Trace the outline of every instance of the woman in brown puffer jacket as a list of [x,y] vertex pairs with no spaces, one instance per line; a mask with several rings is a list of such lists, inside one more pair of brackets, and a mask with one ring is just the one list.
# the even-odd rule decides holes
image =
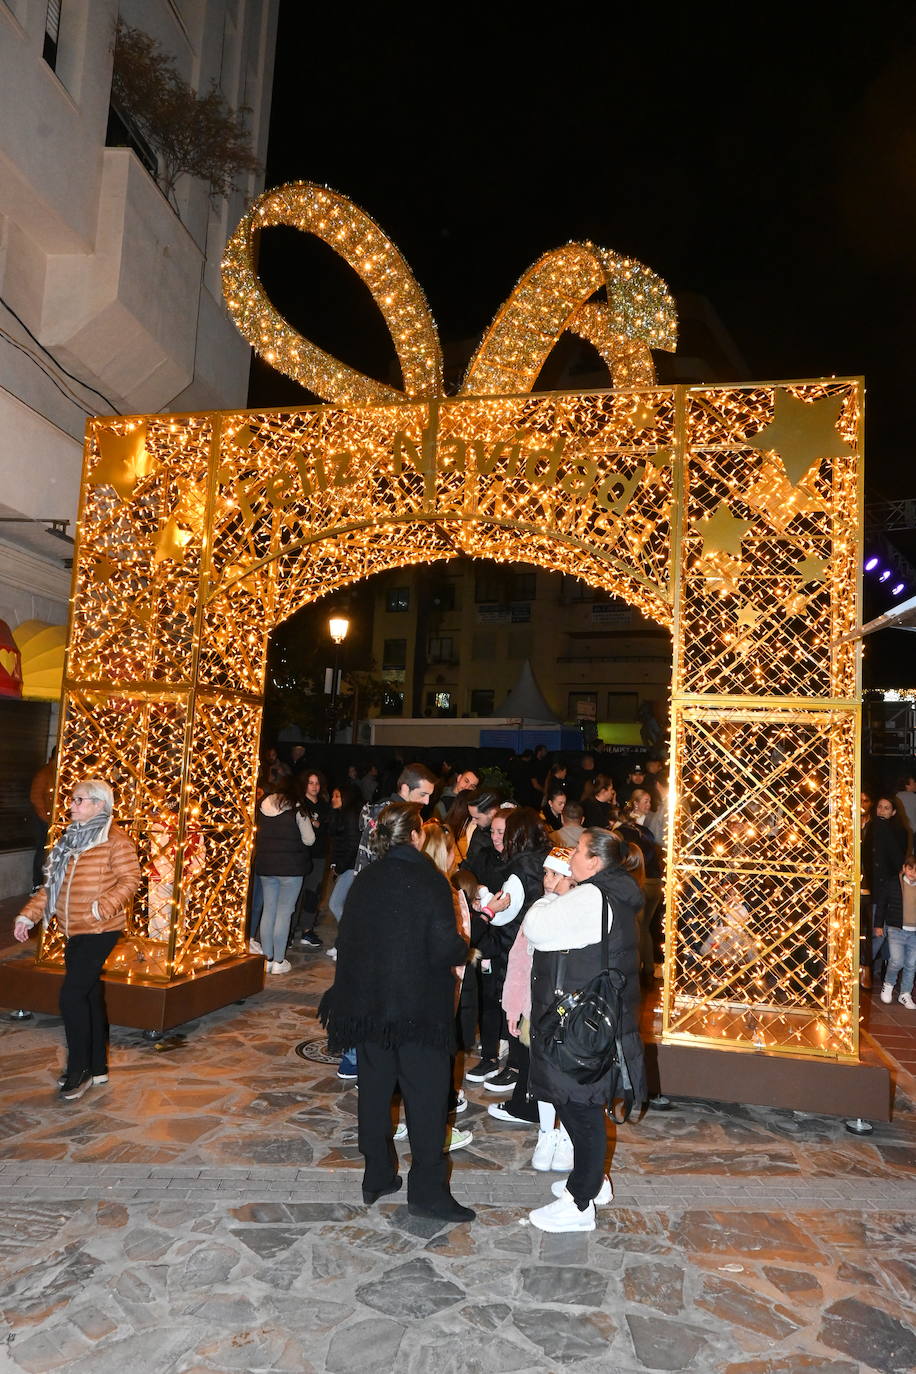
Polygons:
[[62,1098],[77,1099],[94,1084],[107,1082],[107,1023],[101,979],[102,970],[126,923],[126,905],[140,884],[140,868],[135,846],[125,832],[112,822],[113,794],[107,784],[94,778],[77,783],[70,802],[72,821],[48,854],[43,886],[33,895],[15,922],[14,935],[21,942],[27,940],[34,925],[55,915],[66,939],[64,980],[58,997],[65,1028],[68,1056],[66,1072],[59,1085]]

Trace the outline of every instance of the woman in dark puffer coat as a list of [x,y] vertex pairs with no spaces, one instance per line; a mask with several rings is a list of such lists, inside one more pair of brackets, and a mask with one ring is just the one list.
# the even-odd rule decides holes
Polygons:
[[643,902],[642,893],[629,873],[639,868],[639,859],[626,843],[602,829],[585,830],[569,862],[577,886],[551,903],[535,903],[524,921],[523,932],[533,948],[530,1071],[529,1093],[537,1099],[552,1102],[573,1143],[574,1164],[565,1186],[558,1184],[558,1200],[529,1214],[533,1225],[550,1232],[593,1230],[595,1225],[595,1198],[603,1203],[604,1171],[607,1108],[621,1093],[616,1066],[598,1083],[585,1086],[553,1067],[544,1056],[538,1026],[560,992],[570,992],[584,987],[606,967],[601,940],[603,897],[608,903],[608,966],[619,970],[625,977],[622,1005],[621,1037],[637,1109],[647,1098],[643,1048],[638,1029],[640,1005],[637,916]]

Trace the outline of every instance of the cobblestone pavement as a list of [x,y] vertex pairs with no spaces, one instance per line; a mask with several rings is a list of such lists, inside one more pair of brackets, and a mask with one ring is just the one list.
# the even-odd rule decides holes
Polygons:
[[475,1087],[460,1123],[475,1133],[471,1146],[451,1155],[455,1196],[478,1209],[475,1223],[453,1227],[415,1219],[396,1201],[367,1208],[361,1203],[355,1132],[356,1089],[337,1080],[312,1014],[333,967],[322,956],[307,956],[248,1003],[223,1009],[154,1045],[132,1030],[112,1031],[112,1081],[73,1104],[56,1100],[53,1083],[61,1061],[61,1023],[49,1016],[0,1029],[0,1306],[5,1326],[0,1369],[16,1371],[318,1371],[462,1374],[473,1371],[696,1371],[700,1374],[899,1374],[916,1369],[916,1111],[903,1078],[894,1121],[856,1138],[830,1118],[687,1101],[620,1129],[609,1142],[615,1199],[590,1235],[548,1236],[525,1224],[527,1210],[547,1200],[553,1179],[530,1168],[531,1130],[497,1124],[484,1110],[495,1096]]

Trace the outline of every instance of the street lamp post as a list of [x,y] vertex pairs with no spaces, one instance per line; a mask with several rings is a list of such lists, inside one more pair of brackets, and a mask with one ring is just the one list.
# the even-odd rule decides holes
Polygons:
[[328,742],[334,744],[336,735],[336,705],[339,692],[340,672],[340,647],[346,638],[349,628],[349,621],[345,616],[335,615],[329,618],[329,633],[335,647],[334,666],[332,672],[329,736]]

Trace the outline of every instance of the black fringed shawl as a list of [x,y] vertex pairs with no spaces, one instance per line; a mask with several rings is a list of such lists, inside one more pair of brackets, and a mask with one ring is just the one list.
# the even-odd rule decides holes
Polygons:
[[348,893],[338,932],[335,983],[323,996],[317,1015],[328,1031],[329,1049],[335,1054],[367,1041],[391,1049],[403,1044],[418,1044],[454,1050],[455,1037],[455,966],[464,963],[468,946],[457,929],[450,884],[427,857],[409,845],[401,845],[357,874]]

